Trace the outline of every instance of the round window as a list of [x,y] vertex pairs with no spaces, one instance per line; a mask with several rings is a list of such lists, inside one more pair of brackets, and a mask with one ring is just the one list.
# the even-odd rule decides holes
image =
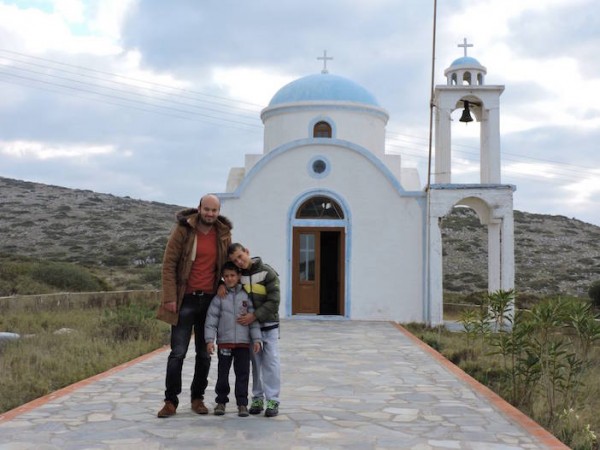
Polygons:
[[307,164],[306,169],[309,175],[314,178],[321,179],[327,177],[332,169],[331,165],[327,158],[321,155],[316,155],[309,160]]
[[317,174],[321,174],[326,171],[327,166],[324,160],[319,159],[314,161],[312,165],[313,171]]

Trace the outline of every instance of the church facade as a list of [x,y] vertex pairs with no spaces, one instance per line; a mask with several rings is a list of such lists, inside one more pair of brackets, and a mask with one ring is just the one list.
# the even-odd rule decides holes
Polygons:
[[[279,272],[281,283],[280,317],[310,316],[425,323],[436,325],[443,323],[442,245],[440,219],[458,205],[471,206],[488,227],[489,290],[510,289],[514,283],[514,266],[512,254],[512,186],[500,185],[498,102],[503,87],[484,85],[485,67],[465,55],[446,70],[447,85],[435,87],[436,123],[435,184],[422,186],[416,169],[402,167],[400,155],[385,154],[385,133],[388,114],[368,90],[348,79],[326,72],[302,77],[281,88],[260,115],[265,127],[263,153],[245,155],[245,166],[231,169],[225,193],[220,194],[223,213],[235,223],[234,239],[248,247],[252,256],[259,256]],[[467,100],[482,133],[481,182],[474,185],[454,185],[451,178],[451,112],[465,105]]]

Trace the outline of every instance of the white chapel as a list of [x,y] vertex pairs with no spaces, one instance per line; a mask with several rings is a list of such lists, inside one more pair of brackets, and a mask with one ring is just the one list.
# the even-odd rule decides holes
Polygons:
[[[473,208],[488,231],[488,290],[512,289],[514,285],[513,186],[501,184],[500,162],[499,99],[504,87],[485,84],[486,68],[475,59],[466,55],[467,44],[464,40],[465,55],[455,61],[445,70],[446,84],[434,88],[435,140],[433,182],[423,185],[416,169],[402,167],[401,156],[384,152],[388,112],[367,89],[348,79],[328,72],[326,53],[322,72],[297,79],[278,90],[261,114],[264,130],[263,153],[245,155],[245,166],[231,169],[225,193],[219,194],[222,203],[221,212],[234,222],[234,240],[248,247],[252,256],[260,256],[279,273],[281,284],[280,317],[312,316],[367,320],[389,320],[403,323],[416,322],[438,325],[443,323],[443,288],[441,219],[457,205]],[[452,111],[464,108],[463,116],[479,124],[481,176],[478,184],[452,184]]]

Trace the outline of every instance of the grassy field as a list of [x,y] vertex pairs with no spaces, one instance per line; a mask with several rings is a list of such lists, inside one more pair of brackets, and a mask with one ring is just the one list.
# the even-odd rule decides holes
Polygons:
[[155,319],[156,304],[140,303],[108,309],[86,308],[46,311],[8,311],[0,315],[0,330],[18,333],[21,339],[0,344],[0,414],[66,386],[104,371],[154,350],[168,343],[169,326]]

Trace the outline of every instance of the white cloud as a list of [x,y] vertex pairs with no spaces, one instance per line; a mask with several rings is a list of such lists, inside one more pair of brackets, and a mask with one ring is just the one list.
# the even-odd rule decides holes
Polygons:
[[90,19],[89,28],[93,32],[116,40],[120,38],[123,22],[127,14],[138,0],[103,0],[100,2],[96,2],[94,14]]
[[284,75],[274,74],[266,70],[248,67],[235,67],[231,68],[221,67],[213,68],[212,80],[215,85],[219,86],[232,97],[257,105],[266,106],[279,88],[292,81],[296,78],[289,75]]
[[54,0],[54,14],[60,17],[69,23],[82,23],[84,20],[84,2],[81,0]]
[[503,165],[503,174],[509,177],[512,176],[526,176],[530,178],[547,179],[545,180],[559,178],[556,172],[558,166],[547,163],[528,163],[522,162],[520,163],[512,163]]
[[115,153],[115,147],[111,145],[76,145],[72,144],[54,145],[49,145],[43,142],[27,141],[22,141],[4,142],[0,141],[0,153],[13,158],[24,159],[44,160],[53,159],[87,159],[101,155],[107,155]]
[[585,208],[590,206],[593,202],[597,200],[600,194],[600,170],[593,170],[594,175],[580,179],[579,181],[564,186],[563,189],[571,195],[571,200],[574,206],[582,207]]
[[111,1],[101,2],[104,6],[97,9],[98,17],[89,17],[84,13],[88,12],[83,1],[77,0],[55,0],[51,4],[50,12],[30,7],[19,7],[0,3],[0,27],[5,33],[4,47],[36,54],[42,54],[47,51],[56,51],[76,54],[81,53],[95,55],[116,55],[122,50],[118,43],[119,34],[114,32],[121,26],[124,13],[131,4],[132,0]]
[[[589,0],[546,0],[542,2],[535,0],[473,0],[466,3],[464,9],[443,21],[443,34],[449,40],[456,39],[456,30],[464,29],[469,42],[475,46],[469,49],[469,55],[475,57],[488,69],[487,84],[505,84],[509,90],[511,84],[526,82],[535,84],[548,93],[543,100],[524,99],[514,108],[503,108],[502,119],[502,131],[506,133],[527,130],[541,126],[560,125],[589,128],[599,127],[600,121],[596,119],[586,119],[585,111],[596,107],[600,102],[600,78],[590,79],[583,76],[579,61],[573,57],[528,58],[515,54],[507,38],[511,28],[511,22],[526,12],[537,11],[550,11],[554,8],[565,6],[572,8],[589,3]],[[441,47],[441,54],[449,52],[448,48]],[[570,104],[573,108],[564,108]]]

